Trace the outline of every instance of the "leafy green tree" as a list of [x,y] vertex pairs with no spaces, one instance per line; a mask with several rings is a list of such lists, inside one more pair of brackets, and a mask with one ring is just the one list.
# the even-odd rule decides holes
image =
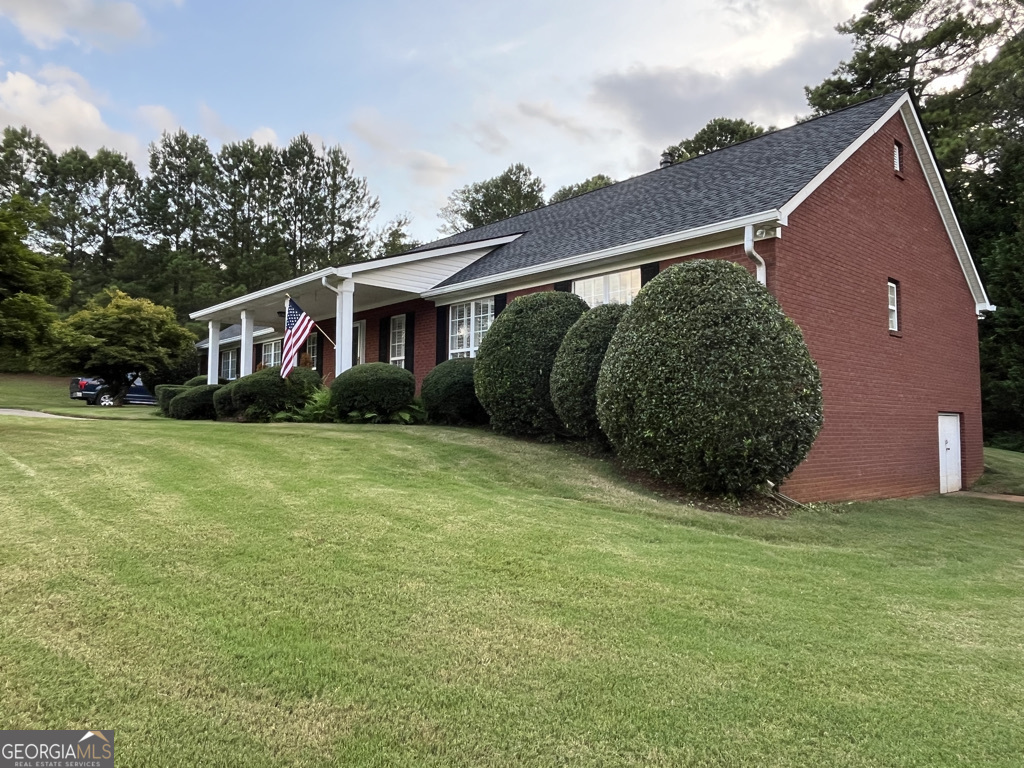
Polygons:
[[281,209],[285,248],[291,259],[293,276],[313,270],[323,263],[321,237],[326,225],[326,206],[321,192],[325,183],[325,169],[317,150],[307,135],[303,133],[293,138],[283,152],[284,192]]
[[580,183],[567,185],[562,187],[552,194],[549,200],[549,204],[554,204],[615,183],[615,180],[604,174],[597,174]]
[[774,126],[766,128],[745,120],[720,117],[711,120],[691,138],[667,147],[665,151],[671,158],[673,163],[681,162],[694,157],[712,152],[775,130]]
[[522,164],[514,164],[497,177],[481,182],[473,183],[456,190],[449,196],[447,204],[440,210],[439,217],[446,223],[439,229],[442,233],[453,234],[495,222],[542,207],[545,203],[543,195],[544,185],[541,179],[535,176],[529,168]]
[[[63,259],[73,279],[80,276],[93,247],[93,228],[92,216],[95,209],[98,189],[98,175],[96,166],[88,152],[79,147],[74,147],[53,158],[47,167],[47,188],[50,217],[45,228],[51,242],[51,250]],[[70,300],[75,301],[77,285],[73,285]]]
[[3,137],[0,143],[0,202],[6,202],[16,195],[27,201],[39,203],[46,191],[46,171],[53,159],[53,154],[43,139],[25,127],[17,128],[9,126],[3,129]]
[[10,201],[0,203],[0,357],[8,367],[26,367],[29,357],[47,342],[52,324],[56,319],[53,304],[66,296],[70,287],[70,280],[63,270],[59,259],[33,251],[26,243],[32,223],[46,216],[44,208],[26,202],[16,194]]
[[992,46],[1000,43],[1020,25],[1022,8],[1017,0],[990,2],[982,0],[871,0],[861,15],[837,26],[837,32],[854,37],[854,53],[848,61],[843,61],[830,77],[817,86],[805,88],[808,101],[817,116],[869,98],[902,89],[909,89],[919,103],[934,82],[965,72],[984,58]]
[[157,305],[147,299],[135,299],[116,289],[109,289],[102,300],[91,300],[86,308],[57,323],[55,330],[54,360],[66,370],[75,370],[101,379],[109,387],[117,402],[121,402],[136,374],[145,374],[174,368],[181,357],[187,355],[195,340],[194,335],[178,325],[172,308]]
[[366,179],[355,175],[351,168],[349,158],[340,146],[323,147],[322,160],[323,165],[324,233],[324,247],[326,262],[318,266],[336,266],[366,260],[372,256],[372,239],[368,225],[379,209],[379,200],[369,193]]
[[417,247],[422,244],[408,236],[407,229],[411,222],[409,216],[403,214],[387,222],[374,236],[374,258],[382,258],[399,254]]

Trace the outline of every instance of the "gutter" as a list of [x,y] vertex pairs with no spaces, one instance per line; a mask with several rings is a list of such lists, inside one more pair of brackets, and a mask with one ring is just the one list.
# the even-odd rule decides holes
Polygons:
[[766,286],[766,265],[762,257],[757,252],[754,247],[754,224],[747,224],[744,229],[744,251],[749,258],[755,262],[756,266],[756,278],[759,283]]

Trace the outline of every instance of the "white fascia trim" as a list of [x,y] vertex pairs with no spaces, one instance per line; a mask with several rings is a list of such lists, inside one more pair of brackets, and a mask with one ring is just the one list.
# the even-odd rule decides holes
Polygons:
[[344,279],[352,279],[354,274],[412,262],[470,251],[492,248],[511,242],[520,237],[522,233],[413,253],[337,267],[328,267],[312,273],[253,292],[189,314],[190,319],[198,320],[219,312],[236,308],[242,308],[247,304],[310,283],[320,283],[321,278],[334,276]]
[[938,166],[925,137],[923,128],[912,103],[909,93],[905,93],[867,130],[821,171],[803,188],[780,209],[786,218],[896,114],[900,113],[906,126],[919,161],[923,169],[931,191],[975,302],[977,313],[996,310],[989,302],[970,254],[941,177]]
[[[220,340],[219,344],[222,345],[241,341],[241,335],[236,335]],[[262,330],[253,332],[253,338],[261,337],[274,332],[274,328],[266,328]],[[204,348],[209,346],[209,340],[207,339],[197,341],[196,346],[198,348]]]
[[650,249],[725,232],[751,224],[773,223],[784,226],[787,222],[786,217],[778,210],[769,210],[713,224],[599,250],[537,265],[500,273],[426,291],[421,294],[423,298],[431,298],[453,293],[458,293],[493,284],[567,268],[593,261],[608,259],[638,251]]
[[956,253],[976,306],[976,312],[980,317],[982,312],[992,311],[996,309],[989,301],[960,226],[941,176],[939,167],[926,138],[923,127],[915,110],[908,97],[902,110],[902,115],[919,161],[924,170],[925,176],[952,245]]

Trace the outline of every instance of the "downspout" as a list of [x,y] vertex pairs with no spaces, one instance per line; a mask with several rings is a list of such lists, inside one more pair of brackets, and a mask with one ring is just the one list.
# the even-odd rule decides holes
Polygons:
[[744,229],[744,250],[747,256],[756,263],[756,279],[761,285],[766,285],[766,265],[762,257],[756,251],[754,247],[754,224],[747,224]]

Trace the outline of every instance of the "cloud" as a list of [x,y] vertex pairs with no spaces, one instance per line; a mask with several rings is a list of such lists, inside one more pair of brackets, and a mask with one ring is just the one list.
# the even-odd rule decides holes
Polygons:
[[230,143],[238,140],[240,136],[238,131],[224,121],[216,111],[204,103],[200,103],[199,108],[200,125],[204,135],[211,137],[223,143]]
[[279,138],[277,134],[272,128],[262,126],[257,128],[252,132],[251,137],[256,144],[263,145],[279,146]]
[[495,125],[489,121],[477,121],[468,132],[471,140],[487,153],[495,155],[500,155],[510,146],[510,142],[506,135]]
[[461,173],[461,169],[453,165],[440,155],[423,150],[408,147],[409,139],[399,127],[388,122],[375,109],[365,109],[358,112],[350,122],[350,128],[360,139],[374,150],[377,162],[385,166],[396,167],[408,171],[417,185],[428,187],[440,187],[451,184],[451,179]]
[[526,117],[544,122],[571,135],[574,139],[582,141],[592,141],[594,137],[592,132],[585,126],[568,116],[561,114],[550,102],[536,103],[521,101],[517,106],[519,113]]
[[160,105],[145,105],[137,108],[136,112],[139,118],[149,127],[157,132],[162,133],[166,132],[171,133],[177,131],[181,126],[181,122],[170,109]]
[[76,73],[67,70],[63,79],[56,79],[59,70],[55,68],[48,71],[51,82],[42,82],[22,72],[8,72],[4,80],[0,81],[0,124],[26,126],[41,136],[55,152],[59,152],[77,145],[91,152],[103,146],[123,151],[135,160],[146,156],[137,137],[114,130],[105,123],[98,106],[89,99],[91,92],[87,82]]
[[601,76],[594,81],[591,97],[594,102],[617,113],[631,124],[645,140],[656,143],[675,142],[693,134],[711,119],[720,116],[742,118],[762,123],[789,124],[796,115],[809,112],[804,97],[803,86],[821,81],[834,69],[838,61],[850,54],[849,42],[837,37],[809,38],[788,57],[771,66],[760,68],[743,68],[724,74],[688,67],[634,68]]
[[104,48],[138,38],[146,31],[146,23],[137,7],[132,2],[101,0],[0,0],[0,15],[9,18],[27,40],[39,48],[51,48],[64,39],[82,45],[89,45]]

